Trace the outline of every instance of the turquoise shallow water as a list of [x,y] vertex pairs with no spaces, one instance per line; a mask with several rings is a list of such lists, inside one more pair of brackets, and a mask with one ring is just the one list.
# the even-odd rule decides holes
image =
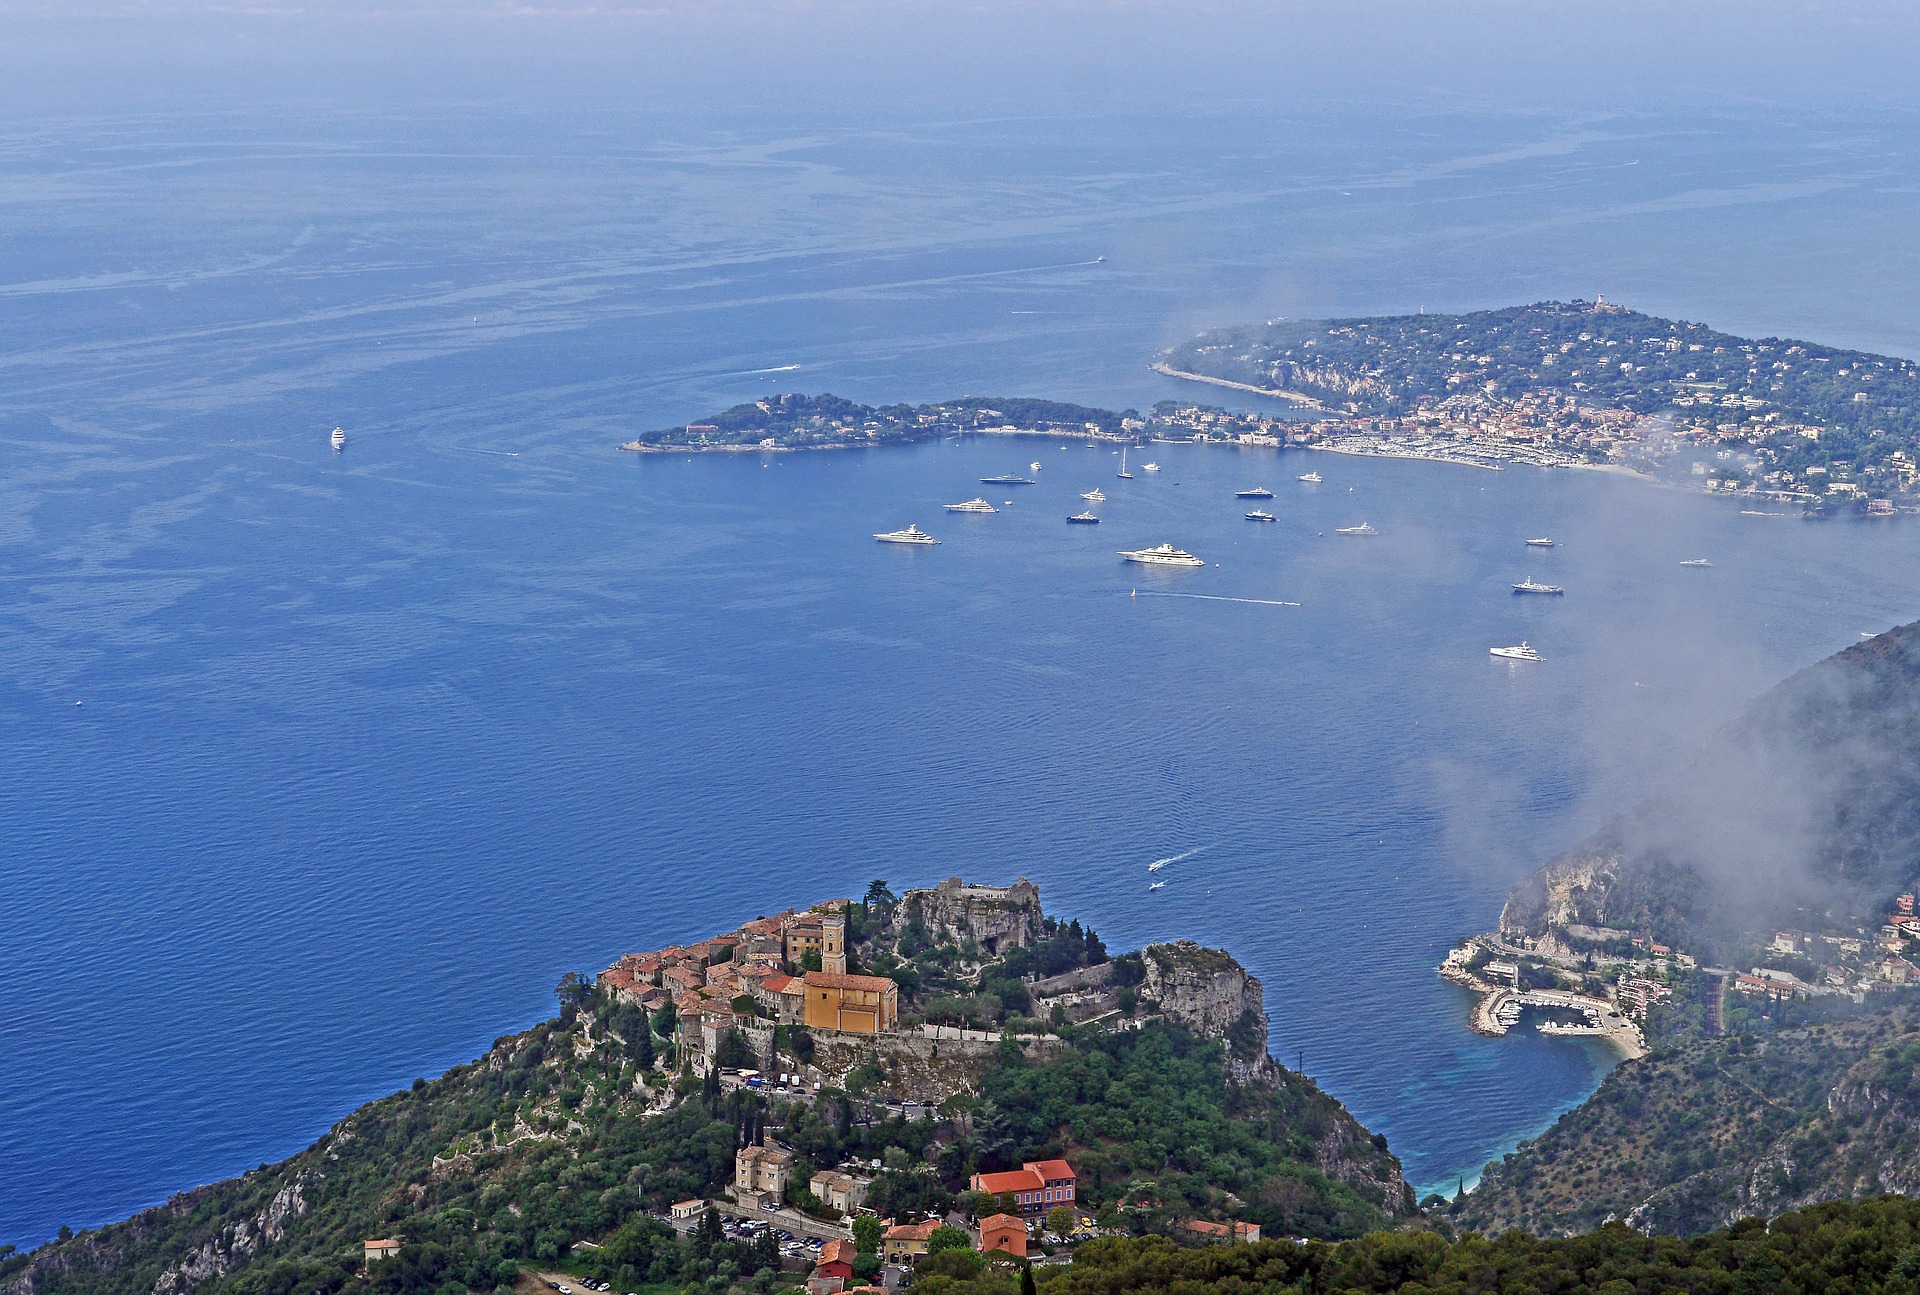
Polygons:
[[[457,1061],[545,1011],[559,973],[867,882],[1026,876],[1118,947],[1182,934],[1231,948],[1265,981],[1277,1055],[1304,1066],[1392,1141],[1420,1186],[1448,1184],[1589,1092],[1607,1057],[1525,1034],[1491,1043],[1463,1030],[1464,1002],[1429,970],[1455,935],[1489,925],[1511,880],[1657,780],[1742,699],[1786,672],[1913,613],[1914,529],[1770,521],[1621,478],[1156,445],[1161,475],[1119,483],[1106,449],[978,439],[872,453],[637,457],[611,449],[633,432],[781,388],[887,400],[1006,390],[1123,405],[1194,393],[1144,371],[1155,345],[1222,320],[1592,294],[1740,327],[1899,349],[1910,337],[1901,276],[1833,269],[1833,231],[1891,265],[1913,197],[1878,177],[1909,145],[1904,125],[1615,122],[1601,128],[1542,119],[953,123],[779,132],[443,116],[408,119],[69,121],[11,137],[0,170],[18,236],[0,245],[0,663],[0,1128],[0,1240],[31,1242],[289,1152],[360,1101]],[[1046,466],[999,516],[951,518],[938,507],[1035,458]],[[1169,539],[1218,565],[1179,574],[1125,568],[1113,551]],[[1485,648],[1526,636],[1549,656],[1532,670],[1490,661]],[[1269,484],[1279,525],[1248,525],[1234,489]],[[912,521],[944,543],[906,552],[868,538]],[[1514,600],[1507,585],[1529,573],[1568,587],[1564,600]],[[1092,484],[1110,494],[1099,528],[1064,525]],[[1364,519],[1383,531],[1370,542],[1330,534]]]

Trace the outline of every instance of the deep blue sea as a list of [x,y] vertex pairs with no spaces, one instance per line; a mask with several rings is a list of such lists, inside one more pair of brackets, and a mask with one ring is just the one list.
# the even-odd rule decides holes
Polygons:
[[[1091,922],[1115,948],[1184,935],[1232,949],[1264,980],[1275,1047],[1388,1136],[1418,1187],[1449,1186],[1586,1095],[1609,1059],[1574,1043],[1468,1034],[1463,1000],[1430,971],[1455,936],[1489,926],[1511,882],[1659,780],[1748,695],[1868,633],[1920,615],[1920,525],[1754,519],[1703,498],[1599,473],[1482,470],[1288,452],[1154,445],[1163,473],[1119,482],[1107,448],[981,439],[871,452],[636,457],[613,448],[634,433],[782,389],[885,401],[1013,392],[1124,406],[1209,394],[1147,373],[1153,350],[1204,326],[1272,317],[1462,308],[1595,294],[1724,327],[1918,354],[1913,119],[1588,118],[1333,108],[1312,115],[749,122],[457,109],[376,115],[150,114],[8,123],[0,139],[0,1241],[29,1244],[291,1153],[360,1102],[469,1057],[547,1012],[559,974],[868,884],[1033,878],[1051,911]],[[1045,466],[995,517],[951,517],[939,509],[1034,459]],[[1204,571],[1125,567],[1114,551],[1167,539],[1205,557]],[[1279,525],[1246,524],[1235,488],[1270,485]],[[1531,668],[1492,661],[1486,648],[1527,637],[1548,659]],[[943,543],[906,551],[869,538],[913,521]],[[1528,574],[1568,587],[1565,599],[1514,599],[1507,586]],[[1098,528],[1064,525],[1092,485],[1109,494]]]

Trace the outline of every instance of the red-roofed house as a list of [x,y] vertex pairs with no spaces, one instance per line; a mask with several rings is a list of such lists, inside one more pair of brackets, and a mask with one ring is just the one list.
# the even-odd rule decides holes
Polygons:
[[1202,1220],[1190,1220],[1180,1225],[1185,1231],[1205,1240],[1218,1242],[1227,1241],[1252,1243],[1261,1240],[1259,1225],[1242,1222],[1227,1224]]
[[926,1254],[931,1236],[941,1225],[934,1220],[916,1224],[900,1224],[888,1228],[884,1235],[882,1245],[882,1257],[888,1261],[895,1262],[909,1261]]
[[1024,1163],[1021,1170],[973,1175],[972,1190],[998,1196],[1012,1196],[1025,1214],[1042,1214],[1056,1205],[1072,1206],[1075,1200],[1076,1174],[1063,1159]]
[[979,1248],[984,1253],[1001,1252],[1020,1258],[1026,1258],[1029,1237],[1027,1225],[1023,1219],[1007,1214],[993,1214],[980,1220]]
[[853,1261],[857,1250],[853,1242],[842,1240],[829,1240],[822,1247],[814,1271],[816,1276],[839,1277],[843,1282],[850,1281],[853,1275]]

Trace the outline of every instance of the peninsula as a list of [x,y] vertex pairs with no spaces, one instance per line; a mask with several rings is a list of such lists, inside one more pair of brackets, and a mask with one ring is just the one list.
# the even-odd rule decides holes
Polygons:
[[1291,321],[1211,332],[1161,354],[1150,367],[1166,376],[1283,400],[1293,407],[1283,414],[1242,413],[1200,403],[1163,401],[1145,413],[1018,397],[972,397],[921,405],[867,406],[830,395],[774,394],[682,426],[649,430],[621,447],[636,452],[840,449],[984,435],[1320,450],[1353,455],[1418,459],[1498,470],[1510,465],[1631,471],[1737,499],[1790,506],[1807,514],[1891,515],[1920,488],[1920,368],[1913,361],[1777,338],[1747,339],[1605,303],[1575,300],[1464,314]]

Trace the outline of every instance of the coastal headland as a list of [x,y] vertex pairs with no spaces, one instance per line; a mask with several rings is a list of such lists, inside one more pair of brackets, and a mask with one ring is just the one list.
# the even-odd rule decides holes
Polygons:
[[1289,401],[1299,412],[1280,417],[1175,401],[1120,411],[1021,397],[970,397],[921,405],[867,406],[830,395],[772,395],[685,425],[647,431],[621,447],[633,452],[846,449],[988,434],[1121,443],[1168,442],[1247,448],[1303,449],[1501,469],[1510,465],[1628,472],[1754,503],[1786,504],[1813,516],[1843,511],[1871,517],[1901,512],[1920,487],[1920,368],[1911,361],[1780,339],[1746,339],[1597,302],[1546,303],[1456,316],[1426,315],[1274,323],[1208,333],[1160,355],[1149,367],[1164,376]]

